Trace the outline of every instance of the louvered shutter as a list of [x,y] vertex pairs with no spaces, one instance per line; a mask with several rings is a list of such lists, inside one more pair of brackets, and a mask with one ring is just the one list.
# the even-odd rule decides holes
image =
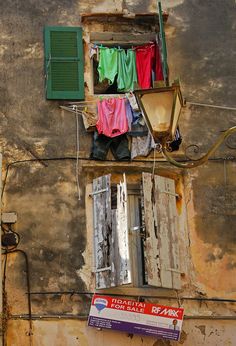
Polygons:
[[44,32],[45,42],[45,67],[46,89],[46,99],[84,99],[84,60],[83,53],[82,32],[82,28],[78,27],[46,27]]
[[173,179],[168,178],[155,175],[154,177],[148,173],[143,173],[142,182],[143,180],[143,195],[144,215],[146,232],[145,253],[145,265],[147,273],[148,284],[159,287],[176,289],[180,289],[181,285],[179,258],[178,231],[177,224],[176,196],[175,189],[175,183]]
[[117,209],[111,209],[111,192],[110,175],[106,175],[93,180],[93,197],[94,219],[94,248],[95,266],[96,288],[100,289],[123,285],[131,282],[131,278],[129,254],[128,234],[127,213],[127,190],[125,181],[117,185],[117,192],[115,198],[117,198]]

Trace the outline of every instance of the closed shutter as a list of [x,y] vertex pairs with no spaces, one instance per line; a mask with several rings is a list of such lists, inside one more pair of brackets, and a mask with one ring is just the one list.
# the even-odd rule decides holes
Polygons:
[[153,177],[148,173],[143,173],[143,194],[144,214],[146,234],[145,251],[145,264],[147,275],[148,284],[159,287],[176,289],[180,289],[181,285],[179,258],[178,231],[177,224],[176,197],[174,179],[158,176],[157,175]]
[[82,32],[82,28],[78,27],[46,27],[44,32],[45,36],[45,67],[46,89],[46,99],[84,99],[84,60],[83,53]]
[[124,181],[117,185],[117,189],[115,194],[116,202],[116,209],[111,209],[111,192],[110,175],[106,175],[93,180],[93,196],[94,218],[94,244],[95,266],[96,288],[99,289],[107,288],[121,285],[131,283],[131,276],[129,254],[128,234],[127,211],[127,191],[125,179],[124,177]]

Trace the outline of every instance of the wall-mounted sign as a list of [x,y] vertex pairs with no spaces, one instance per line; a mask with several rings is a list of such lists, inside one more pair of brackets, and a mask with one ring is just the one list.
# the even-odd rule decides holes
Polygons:
[[179,340],[183,319],[184,309],[148,303],[108,296],[104,296],[95,294],[93,297],[88,321],[88,325],[92,327],[110,329],[123,331],[129,333],[146,335],[164,339]]

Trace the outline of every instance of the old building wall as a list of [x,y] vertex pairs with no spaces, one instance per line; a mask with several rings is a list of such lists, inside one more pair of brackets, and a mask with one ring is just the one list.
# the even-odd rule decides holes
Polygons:
[[[37,320],[33,322],[34,334],[32,338],[34,345],[100,345],[153,345],[164,344],[151,338],[145,338],[107,331],[98,331],[87,328],[86,321],[63,320],[64,315],[73,317],[77,314],[86,318],[88,312],[91,295],[68,294],[68,292],[94,291],[94,278],[90,268],[93,262],[91,202],[86,196],[91,179],[104,171],[103,164],[91,162],[85,160],[81,161],[79,178],[82,200],[78,200],[76,181],[76,124],[74,115],[60,109],[58,101],[45,101],[44,81],[43,26],[48,25],[81,26],[81,13],[95,12],[120,12],[124,9],[137,13],[156,11],[156,1],[46,1],[5,1],[0,5],[0,80],[1,150],[3,154],[3,211],[16,211],[18,218],[15,229],[21,236],[20,248],[26,252],[29,260],[31,292],[49,292],[49,294],[32,294],[32,311]],[[182,173],[187,214],[186,256],[189,260],[183,281],[184,289],[179,295],[194,297],[235,299],[235,274],[236,269],[235,242],[235,142],[234,137],[219,149],[210,163],[196,169]],[[235,51],[233,46],[235,33],[235,1],[200,1],[186,0],[172,1],[162,0],[162,6],[170,13],[166,29],[169,63],[171,78],[180,77],[184,95],[187,101],[220,105],[231,107],[235,106]],[[235,337],[233,330],[234,321],[228,321],[234,314],[233,303],[221,302],[199,302],[182,300],[187,315],[194,317],[211,315],[220,317],[218,321],[188,319],[184,321],[184,331],[180,345],[233,345]],[[184,143],[177,156],[185,159],[185,153],[194,158],[198,156],[191,144],[197,145],[202,152],[206,151],[220,132],[235,124],[235,111],[196,106],[187,103],[180,122]],[[8,341],[10,345],[26,345],[29,341],[27,321],[15,320],[28,313],[25,259],[19,252],[7,256],[6,285],[10,313],[16,317],[8,323]],[[129,174],[152,169],[151,163],[121,165],[116,169],[110,165],[105,168],[119,174],[125,171]],[[86,133],[80,120],[80,156],[87,160],[90,154],[91,134]],[[91,94],[91,73],[87,45],[85,44],[85,69],[86,95]],[[119,29],[119,24],[106,22],[92,25],[92,31]],[[151,290],[153,296],[168,295],[175,297],[177,293],[166,290]],[[164,163],[157,165],[156,172],[167,171],[169,166]],[[84,40],[88,43],[90,26],[88,22],[84,27],[85,31]],[[170,301],[163,299],[157,302],[179,306],[176,298]],[[49,320],[40,321],[40,315],[49,316]],[[59,316],[62,321],[52,320],[53,315]],[[144,290],[131,293],[145,295]],[[37,158],[47,158],[43,162]]]
[[[141,337],[137,335],[128,335],[124,333],[115,333],[109,330],[98,331],[88,327],[83,322],[68,320],[62,321],[36,321],[34,324],[34,346],[55,345],[76,346],[80,345],[87,346],[97,346],[95,345],[107,346],[111,345],[118,346],[127,344],[131,346],[175,346],[176,342],[157,340],[151,337]],[[219,345],[225,345],[230,346],[234,344],[235,336],[233,332],[235,323],[231,321],[208,321],[196,320],[193,322],[186,319],[184,331],[178,345],[208,345],[212,346]],[[27,328],[27,323],[24,321],[15,321],[10,323],[11,331],[9,338],[9,342],[11,346],[27,345],[29,341],[29,337],[25,335]]]

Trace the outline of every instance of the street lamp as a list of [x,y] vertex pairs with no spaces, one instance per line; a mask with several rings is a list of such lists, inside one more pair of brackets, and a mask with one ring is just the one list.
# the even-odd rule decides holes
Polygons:
[[169,155],[168,148],[169,143],[173,141],[178,123],[181,110],[184,104],[179,83],[175,83],[168,87],[164,87],[140,90],[135,90],[134,93],[138,104],[147,125],[154,139],[155,143],[159,144],[163,156],[172,164],[180,168],[194,168],[206,162],[227,137],[236,131],[236,126],[230,128],[222,133],[206,154],[202,157],[192,162],[182,163],[175,160]]

